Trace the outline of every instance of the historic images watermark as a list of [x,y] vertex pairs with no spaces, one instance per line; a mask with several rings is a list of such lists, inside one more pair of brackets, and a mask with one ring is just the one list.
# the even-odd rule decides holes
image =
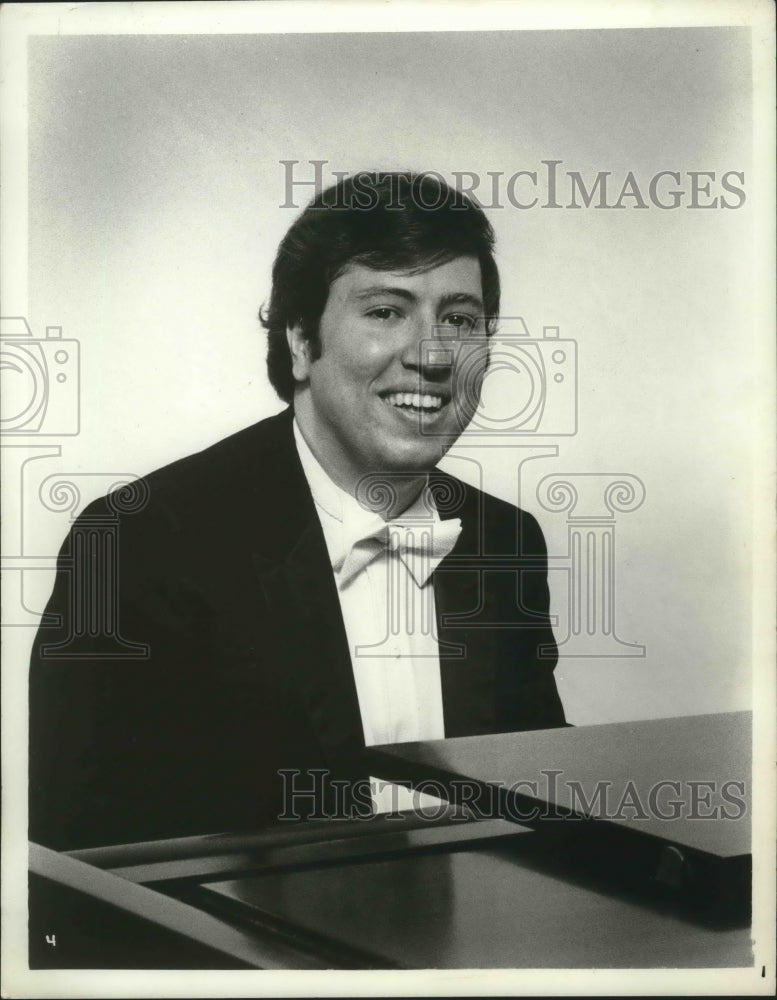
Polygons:
[[[6,487],[20,498],[18,522],[10,525],[1,564],[10,586],[3,610],[2,627],[60,626],[58,634],[65,637],[42,648],[47,658],[69,657],[74,643],[79,645],[79,656],[97,658],[146,658],[150,652],[146,644],[128,642],[121,637],[118,606],[121,517],[139,511],[149,502],[146,484],[131,473],[54,473],[33,484],[33,474],[42,459],[59,458],[63,452],[56,439],[79,435],[81,428],[80,344],[77,339],[63,337],[61,326],[48,326],[42,338],[34,336],[25,317],[0,318],[0,367],[3,385],[0,433]],[[58,568],[57,554],[40,554],[32,548],[28,522],[33,492],[43,510],[68,518],[69,547],[59,555],[59,568],[67,574],[71,598],[68,622],[50,621],[28,605],[24,582],[28,574]],[[105,505],[84,509],[86,496],[106,494]]]
[[[442,203],[425,200],[422,183],[425,177],[432,177],[451,186],[459,197],[462,210],[466,196],[486,210],[509,208],[518,210],[547,209],[655,209],[667,211],[679,209],[739,209],[747,202],[745,171],[731,169],[723,171],[697,169],[689,170],[664,169],[648,176],[604,170],[583,172],[567,168],[563,159],[543,159],[531,169],[488,171],[482,174],[471,170],[451,171],[447,177],[438,171],[424,171],[418,174],[412,190],[416,206],[433,211]],[[279,160],[283,173],[283,198],[278,207],[295,209],[330,185],[354,176],[353,194],[349,202],[333,203],[330,208],[371,210],[377,203],[373,176],[367,173],[328,169],[329,160]],[[397,200],[394,209],[402,208]]]
[[[453,820],[497,818],[523,824],[543,820],[578,822],[584,819],[619,821],[740,820],[747,814],[746,783],[740,780],[719,781],[662,779],[645,788],[638,788],[633,780],[617,783],[605,779],[585,783],[564,775],[563,769],[541,769],[539,780],[519,780],[509,784],[500,780],[487,785],[462,778],[453,778],[445,782],[431,778],[415,783],[411,789],[412,811],[428,821],[438,820],[449,811],[452,802],[461,808],[460,814],[450,814]],[[388,817],[404,819],[401,794],[410,782],[389,782],[374,778],[353,781],[335,777],[325,768],[309,770],[283,769],[278,771],[283,787],[283,811],[277,816],[280,821],[307,819],[360,819],[369,821],[379,814],[372,811],[372,791],[388,792],[391,806]],[[435,796],[438,802],[431,802],[426,796]]]
[[[561,336],[559,326],[543,326],[541,336],[532,336],[523,317],[478,317],[467,327],[439,326],[419,346],[419,370],[435,373],[439,379],[449,372],[452,380],[450,405],[454,408],[459,431],[477,435],[496,436],[505,441],[526,436],[565,437],[577,433],[578,373],[576,340]],[[435,425],[419,421],[419,433],[432,437],[440,435]]]
[[78,435],[80,426],[80,360],[79,341],[62,337],[62,327],[47,326],[44,338],[34,337],[25,317],[3,317],[0,321],[0,358],[4,387],[0,431],[3,437],[16,436],[56,437]]

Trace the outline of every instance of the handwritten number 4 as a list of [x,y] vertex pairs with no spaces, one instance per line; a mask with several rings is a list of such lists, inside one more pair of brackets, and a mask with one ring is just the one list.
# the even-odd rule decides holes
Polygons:
[[50,934],[52,935],[47,935],[46,934],[45,939],[47,943],[53,946],[56,946],[55,934]]

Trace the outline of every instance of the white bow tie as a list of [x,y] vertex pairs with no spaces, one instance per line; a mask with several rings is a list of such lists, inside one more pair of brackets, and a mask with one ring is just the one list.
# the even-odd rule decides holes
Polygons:
[[419,587],[424,586],[441,561],[451,552],[461,532],[461,520],[457,518],[442,520],[429,516],[424,519],[400,519],[386,522],[378,514],[364,516],[343,522],[342,547],[333,560],[333,567],[338,575],[338,583],[342,588],[386,549],[395,550]]

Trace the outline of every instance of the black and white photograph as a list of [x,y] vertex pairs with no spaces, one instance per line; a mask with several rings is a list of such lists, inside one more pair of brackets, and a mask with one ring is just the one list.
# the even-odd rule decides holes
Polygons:
[[0,323],[2,374],[3,996],[14,997],[425,995],[774,995],[775,985],[775,232],[774,7],[768,2],[385,2],[7,3],[0,12],[2,128]]

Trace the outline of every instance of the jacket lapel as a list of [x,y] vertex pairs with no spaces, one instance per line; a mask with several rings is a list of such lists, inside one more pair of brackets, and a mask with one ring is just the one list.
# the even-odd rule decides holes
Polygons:
[[363,730],[345,630],[337,590],[322,529],[294,445],[290,410],[279,427],[277,446],[265,460],[272,463],[263,470],[265,478],[271,477],[278,507],[270,524],[254,537],[252,558],[268,614],[271,632],[270,668],[291,673],[313,730],[329,763],[334,765],[364,749]]
[[483,627],[485,623],[495,621],[493,587],[486,587],[487,576],[476,564],[476,558],[484,552],[482,494],[440,473],[435,473],[431,484],[441,484],[441,495],[449,496],[464,491],[461,501],[453,510],[437,503],[441,519],[457,516],[462,520],[462,531],[455,547],[437,569],[433,577],[440,653],[441,679],[446,738],[494,733],[496,721],[495,688],[495,638],[493,628]]

